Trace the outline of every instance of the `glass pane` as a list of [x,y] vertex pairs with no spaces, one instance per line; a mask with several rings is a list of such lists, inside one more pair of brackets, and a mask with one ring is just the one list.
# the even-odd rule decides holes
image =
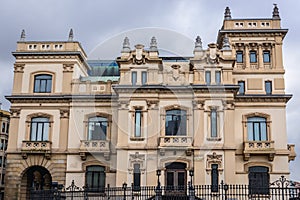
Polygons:
[[253,135],[254,135],[253,130],[253,124],[249,122],[247,123],[248,135],[248,141],[253,141],[254,140]]
[[266,123],[262,122],[260,123],[261,127],[261,141],[267,141],[268,140],[267,135],[267,130]]
[[37,123],[37,141],[42,141],[44,123]]
[[141,112],[140,110],[136,110],[135,115],[135,137],[141,137]]
[[221,72],[220,71],[216,71],[215,74],[215,80],[216,84],[220,84],[221,82]]
[[147,83],[147,72],[142,72],[142,83],[143,85]]
[[40,80],[40,92],[46,92],[46,80]]
[[34,87],[34,92],[39,92],[40,90],[40,81],[39,80],[35,80]]
[[207,85],[208,83],[208,86],[211,82],[211,72],[210,71],[206,71],[205,74],[205,81]]
[[251,51],[250,54],[250,62],[253,63],[257,62],[256,57],[256,52],[255,51]]
[[261,140],[260,133],[260,123],[255,122],[253,123],[254,129],[254,140],[256,141],[260,141]]
[[132,85],[136,85],[137,79],[137,72],[132,72]]
[[270,55],[269,51],[264,51],[263,54],[263,62],[268,63],[270,62]]
[[49,127],[49,123],[44,123],[44,130],[43,137],[43,141],[48,141]]
[[218,190],[218,165],[216,164],[212,164],[211,180],[212,192],[217,192]]
[[272,92],[272,82],[271,81],[267,81],[266,80],[265,85],[266,94],[271,94]]
[[236,59],[237,63],[242,63],[243,61],[243,52],[239,51],[238,51],[236,55]]
[[216,110],[212,110],[211,113],[211,137],[217,137],[217,114]]
[[174,186],[174,172],[167,172],[167,187],[171,187]]
[[52,80],[48,80],[47,83],[46,92],[51,92],[52,82]]
[[182,190],[185,185],[185,172],[178,172],[178,181],[177,179],[179,188],[182,188]]
[[182,110],[177,110],[170,110],[166,112],[166,130],[165,134],[168,135],[186,135],[186,111]]
[[239,81],[238,84],[240,86],[239,89],[239,94],[244,94],[245,92],[245,82],[243,81]]

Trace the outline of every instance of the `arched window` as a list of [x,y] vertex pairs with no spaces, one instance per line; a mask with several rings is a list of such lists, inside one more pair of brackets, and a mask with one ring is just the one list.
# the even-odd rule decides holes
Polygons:
[[107,132],[108,122],[107,118],[103,117],[90,117],[88,121],[88,135],[87,139],[90,140],[106,140]]
[[256,166],[252,167],[249,167],[249,172],[248,176],[249,180],[249,193],[252,194],[268,194],[269,192],[269,171],[268,167],[260,166]]
[[45,117],[36,117],[31,119],[30,139],[30,141],[48,141],[49,139],[49,119]]
[[101,166],[94,165],[92,166],[88,166],[86,169],[86,185],[88,189],[94,191],[98,191],[103,192],[105,188],[105,167]]
[[266,141],[268,140],[267,127],[267,123],[266,118],[262,117],[249,117],[247,120],[248,139],[250,141]]
[[186,135],[186,111],[178,109],[173,109],[175,110],[170,110],[166,111],[165,134],[167,136],[175,136]]
[[37,93],[50,93],[52,88],[52,75],[44,74],[38,74],[40,75],[35,75],[34,78],[34,92]]

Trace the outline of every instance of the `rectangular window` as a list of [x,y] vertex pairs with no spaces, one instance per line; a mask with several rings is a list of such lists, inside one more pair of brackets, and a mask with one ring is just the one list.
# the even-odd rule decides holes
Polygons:
[[245,81],[238,81],[239,89],[239,94],[244,95],[245,93]]
[[216,84],[221,84],[221,72],[220,71],[216,71],[215,74],[215,80]]
[[52,76],[50,75],[44,74],[40,74],[42,75],[38,75],[34,76],[34,92],[37,93],[49,93],[51,92],[52,84]]
[[132,85],[136,85],[137,81],[137,72],[132,72]]
[[212,109],[211,112],[210,121],[211,119],[210,123],[211,121],[211,137],[214,138],[218,136],[217,133],[217,113],[216,109]]
[[147,82],[147,72],[142,72],[142,85],[145,85]]
[[7,135],[9,132],[9,123],[7,123],[6,127],[7,125],[6,130]]
[[205,74],[205,81],[207,85],[210,85],[211,83],[211,72],[210,71],[206,71]]
[[141,187],[140,189],[141,181],[141,177],[140,164],[134,164],[133,175],[133,191],[140,191]]
[[263,62],[266,63],[270,63],[270,52],[268,51],[263,51]]
[[211,173],[211,192],[218,192],[218,184],[219,180],[217,179],[219,179],[218,168],[218,164],[212,164],[211,167],[212,168]]
[[267,95],[273,94],[272,93],[272,82],[270,81],[265,81],[265,90]]
[[168,136],[186,135],[187,125],[186,111],[185,110],[181,110],[175,109],[174,110],[170,110],[166,111],[165,128],[165,135]]
[[236,59],[237,63],[243,63],[243,51],[237,51],[236,54]]
[[4,121],[2,124],[2,133],[5,133],[5,127],[6,125]]
[[142,119],[141,114],[142,116],[141,110],[136,110],[135,113],[135,125],[134,136],[137,137],[141,137],[141,123]]
[[104,192],[105,186],[105,168],[101,166],[89,166],[87,167],[86,176],[86,186],[87,186],[89,190],[97,192]]
[[3,150],[4,146],[4,143],[3,138],[0,142],[0,150]]
[[0,167],[2,167],[2,161],[3,163],[2,157],[1,155],[0,160]]
[[257,166],[253,167],[249,167],[249,175],[248,173],[249,181],[249,194],[269,194],[269,171],[267,167],[260,166]]
[[48,118],[38,117],[36,118],[32,118],[31,125],[30,137],[30,141],[48,141],[49,127],[49,120]]
[[256,51],[250,51],[250,63],[256,63],[257,61]]
[[267,123],[266,118],[260,117],[249,117],[247,120],[248,138],[249,141],[266,141],[268,140],[267,129]]

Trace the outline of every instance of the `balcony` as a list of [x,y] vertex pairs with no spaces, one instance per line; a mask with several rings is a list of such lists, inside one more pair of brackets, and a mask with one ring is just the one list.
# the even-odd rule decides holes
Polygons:
[[192,141],[193,143],[192,137],[184,136],[165,136],[159,138],[159,147],[161,147],[160,150],[160,154],[163,155],[165,154],[165,150],[166,148],[175,149],[185,149],[186,151],[186,155],[189,156],[192,154]]
[[293,160],[291,161],[295,160],[296,155],[295,150],[295,145],[293,144],[289,144],[288,143],[287,148],[289,152],[289,157],[288,155],[289,161]]
[[30,154],[45,154],[45,157],[50,160],[51,148],[52,143],[49,141],[23,141],[22,144],[21,153],[22,151],[22,157],[25,159],[27,159],[27,155]]
[[273,161],[275,153],[274,145],[274,141],[248,141],[244,142],[244,160],[247,161],[248,161],[251,155],[268,155],[269,161]]
[[105,159],[108,160],[110,159],[110,146],[109,141],[105,140],[81,140],[80,150],[79,148],[80,155],[82,160],[86,160],[86,155],[89,153],[100,153],[104,154]]

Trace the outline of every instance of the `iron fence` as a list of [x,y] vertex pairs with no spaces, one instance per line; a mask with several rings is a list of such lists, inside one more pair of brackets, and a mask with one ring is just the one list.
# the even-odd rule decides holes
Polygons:
[[110,187],[109,185],[105,188],[100,188],[94,189],[86,187],[79,187],[75,185],[74,180],[69,187],[63,188],[58,187],[48,190],[32,190],[30,193],[30,199],[49,200],[49,199],[56,200],[135,200],[246,200],[250,199],[257,200],[255,199],[266,200],[300,200],[300,188],[297,188],[292,182],[287,180],[283,176],[280,179],[272,183],[267,187],[260,187],[245,185],[232,185],[221,182],[218,186],[206,185],[193,185],[189,183],[187,186],[177,187],[155,186],[127,187],[127,184],[123,184],[123,187]]

